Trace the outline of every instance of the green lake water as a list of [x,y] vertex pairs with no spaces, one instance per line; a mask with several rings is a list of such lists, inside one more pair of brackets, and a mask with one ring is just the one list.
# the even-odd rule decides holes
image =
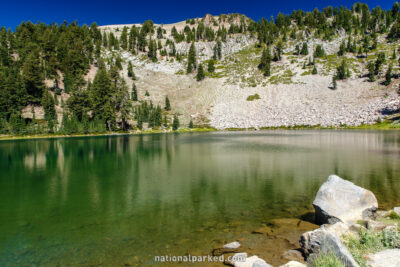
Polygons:
[[0,266],[122,266],[126,265],[149,266],[155,265],[154,255],[201,255],[209,253],[212,248],[237,238],[274,218],[297,218],[312,210],[312,202],[319,187],[330,174],[336,174],[374,192],[382,208],[389,208],[395,205],[400,206],[400,131],[345,131],[311,130],[307,131],[280,131],[217,133],[166,134],[131,136],[93,137],[0,142]]

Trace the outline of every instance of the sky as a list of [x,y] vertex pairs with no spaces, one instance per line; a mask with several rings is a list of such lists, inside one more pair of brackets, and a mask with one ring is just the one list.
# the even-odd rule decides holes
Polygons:
[[[164,24],[181,21],[187,18],[203,17],[207,13],[214,15],[233,13],[239,13],[244,14],[257,21],[263,17],[268,18],[275,16],[279,12],[286,14],[290,13],[294,10],[300,9],[311,11],[316,7],[320,9],[329,5],[336,6],[344,5],[350,8],[353,3],[358,2],[351,0],[314,0],[269,0],[265,1],[247,0],[188,0],[184,1],[172,0],[142,0],[138,1],[132,0],[85,0],[21,0],[17,1],[13,0],[4,0],[1,4],[0,26],[13,29],[23,21],[42,22],[49,24],[55,22],[59,24],[64,21],[71,22],[76,21],[81,25],[95,22],[99,25],[140,23],[151,18],[155,23]],[[368,4],[370,8],[380,5],[384,9],[390,9],[395,1],[381,0],[365,0],[364,2]]]

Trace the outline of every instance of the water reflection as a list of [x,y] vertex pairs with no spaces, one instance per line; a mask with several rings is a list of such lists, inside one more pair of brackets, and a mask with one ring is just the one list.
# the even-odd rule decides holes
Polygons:
[[[124,261],[124,257],[132,256],[132,249],[145,263],[154,253],[181,250],[185,252],[202,247],[209,250],[209,241],[233,235],[230,224],[240,225],[238,231],[247,230],[272,218],[283,217],[297,217],[309,210],[316,191],[329,174],[335,173],[373,191],[382,205],[387,208],[400,203],[399,187],[400,183],[400,136],[399,132],[341,131],[275,131],[271,132],[245,133],[183,134],[80,138],[5,142],[0,142],[0,194],[2,198],[0,205],[0,263],[11,266],[17,262],[24,264],[39,262],[44,265],[56,262],[71,264],[70,252],[77,256],[73,263],[95,264],[103,254],[110,255],[111,259]],[[101,263],[109,263],[109,259],[103,258]]]

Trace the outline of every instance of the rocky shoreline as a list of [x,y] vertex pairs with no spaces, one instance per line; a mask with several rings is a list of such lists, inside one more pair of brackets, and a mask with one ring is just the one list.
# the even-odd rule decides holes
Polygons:
[[[283,235],[288,242],[297,238],[297,248],[291,249],[283,253],[282,257],[288,261],[283,265],[273,265],[283,267],[303,267],[307,266],[324,267],[340,266],[351,267],[367,266],[374,267],[400,267],[400,206],[388,211],[378,210],[378,201],[373,193],[335,175],[331,175],[328,179],[320,188],[313,203],[315,211],[315,224],[299,219],[285,219],[275,220],[268,226],[254,230],[252,234],[263,234],[269,236],[275,235],[275,245],[279,247],[279,237]],[[241,245],[241,240],[236,240],[213,250],[212,254],[216,256],[225,255],[226,257],[231,256],[231,261],[226,260],[224,264],[237,267],[273,267],[263,259],[256,255],[252,249]],[[295,230],[290,233],[290,227],[285,227],[285,224],[293,226],[293,222],[297,226],[297,230],[303,230],[300,239]],[[263,249],[268,250],[269,246]]]

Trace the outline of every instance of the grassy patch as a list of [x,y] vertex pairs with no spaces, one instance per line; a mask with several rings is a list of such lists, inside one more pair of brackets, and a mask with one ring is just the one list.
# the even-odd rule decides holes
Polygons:
[[315,267],[345,267],[345,266],[335,254],[331,253],[326,253],[328,254],[321,254],[316,257],[313,259],[312,260],[310,266]]
[[259,95],[257,94],[252,95],[248,96],[246,100],[248,101],[252,101],[256,100],[261,99]]
[[381,130],[396,129],[400,129],[400,124],[393,123],[390,121],[383,121],[383,122],[372,124],[368,124],[356,126],[348,126],[345,128],[354,129],[359,129],[376,130]]
[[400,248],[400,233],[396,230],[383,230],[382,232],[366,231],[361,229],[358,236],[350,235],[344,238],[344,242],[353,256],[355,260],[359,263],[361,267],[366,267],[366,261],[364,256],[371,253],[375,253],[381,251],[385,249]]

